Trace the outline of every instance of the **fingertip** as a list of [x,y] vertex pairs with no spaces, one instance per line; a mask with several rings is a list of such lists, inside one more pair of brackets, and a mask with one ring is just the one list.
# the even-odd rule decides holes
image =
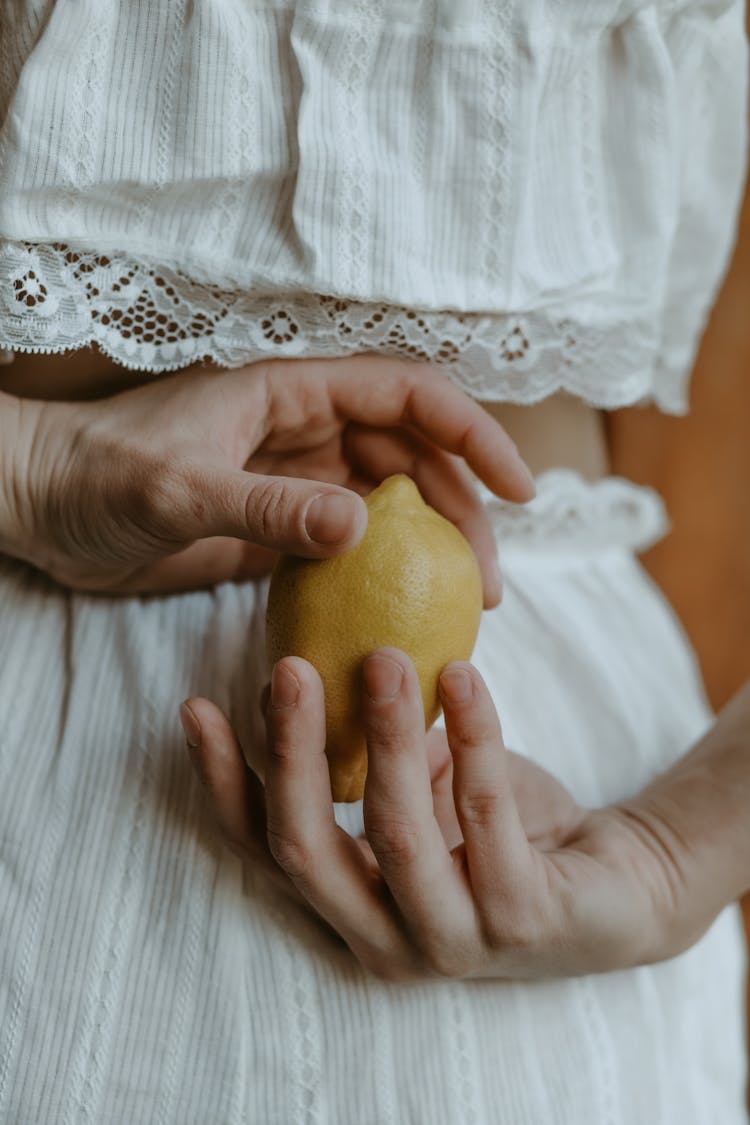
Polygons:
[[512,463],[511,467],[512,479],[509,490],[513,494],[507,498],[517,503],[526,503],[533,499],[537,493],[536,479],[531,469],[521,454],[519,448],[505,430],[501,427],[509,447]]
[[460,706],[469,702],[473,699],[475,690],[472,666],[466,662],[451,662],[443,668],[439,678],[439,689],[441,700],[446,707]]
[[487,572],[485,576],[484,589],[484,596],[483,609],[495,609],[502,601],[503,589],[503,580],[498,561],[496,557],[492,557],[487,564]]
[[496,608],[502,603],[502,594],[498,595],[485,590],[483,598],[483,610],[488,611]]
[[275,664],[272,670],[270,689],[270,707],[273,711],[295,707],[300,695],[301,685],[290,660],[282,659]]
[[185,727],[185,716],[190,714],[199,726],[200,736],[196,741],[186,735],[188,751],[194,769],[201,783],[214,799],[227,787],[235,785],[245,769],[244,755],[229,721],[220,709],[208,700],[200,698],[191,698],[180,705],[180,716]]
[[354,498],[354,517],[350,542],[350,547],[356,546],[363,538],[367,529],[369,517],[369,512],[364,495],[351,491],[350,493]]
[[204,781],[206,773],[206,763],[219,757],[242,757],[242,752],[230,722],[221,710],[209,700],[201,697],[192,697],[180,704],[179,712],[186,738],[187,748],[194,763],[198,768]]
[[471,738],[498,738],[503,743],[502,726],[491,693],[477,668],[469,662],[457,661],[446,665],[440,675],[438,687],[444,711],[449,741],[453,733],[462,732],[471,734]]
[[364,661],[362,670],[365,692],[370,701],[374,703],[384,703],[392,701],[400,694],[404,679],[404,671],[401,664],[387,656],[376,653],[368,656]]
[[325,745],[326,737],[325,702],[324,687],[320,675],[311,663],[299,656],[286,656],[277,661],[273,668],[267,709],[265,713],[267,737],[267,744],[270,748],[278,743],[287,744],[291,739],[295,744],[312,743]]
[[321,677],[314,665],[302,657],[291,655],[280,658],[272,671],[271,683],[269,687],[269,700],[273,702],[273,682],[275,669],[283,669],[282,675],[292,677],[296,680],[299,690],[297,704],[309,691],[322,694],[323,688]]
[[413,694],[418,683],[415,667],[408,654],[393,646],[383,646],[367,655],[362,666],[362,674],[366,700],[377,704],[392,702],[404,694],[408,697]]
[[200,722],[193,707],[194,700],[188,699],[180,703],[179,708],[179,715],[181,723],[185,736],[187,745],[190,750],[196,749],[200,746],[202,739],[202,730]]
[[216,704],[202,697],[189,697],[180,704],[180,715],[181,719],[186,715],[192,717],[200,732],[200,740],[204,741],[206,736],[215,733],[216,729],[225,726],[232,730],[228,719]]
[[361,496],[351,491],[320,494],[312,498],[305,509],[304,518],[305,531],[311,543],[333,554],[351,549],[359,543],[364,535],[368,520],[367,506]]
[[529,467],[519,454],[519,466],[520,470],[519,477],[520,488],[519,489],[521,502],[528,502],[536,497],[537,493],[537,487],[534,475]]
[[245,856],[250,848],[257,847],[255,824],[261,825],[265,818],[262,786],[254,767],[248,767],[242,748],[231,724],[219,707],[205,699],[186,701],[200,720],[202,733],[200,745],[189,749],[192,766],[205,794],[208,805],[226,836],[229,846],[241,856]]
[[381,657],[389,659],[400,666],[406,674],[414,668],[413,663],[409,655],[403,650],[395,646],[389,645],[384,645],[372,651],[367,658],[376,657]]

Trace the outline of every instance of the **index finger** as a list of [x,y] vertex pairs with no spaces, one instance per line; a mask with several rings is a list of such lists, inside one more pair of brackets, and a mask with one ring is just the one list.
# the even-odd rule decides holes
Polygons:
[[397,921],[391,914],[358,844],[335,821],[325,749],[326,736],[323,685],[313,666],[298,657],[287,657],[274,666],[267,712],[268,744],[265,781],[268,839],[274,857],[309,903],[344,939],[357,956],[377,959],[379,950],[397,950],[402,943]]
[[434,366],[401,360],[384,361],[384,357],[376,355],[353,356],[345,369],[331,376],[329,362],[328,373],[337,409],[350,420],[373,426],[409,426],[448,452],[462,457],[478,477],[497,495],[516,502],[527,502],[537,493],[534,479],[514,443],[500,424],[477,402],[471,399]]
[[425,749],[424,710],[416,670],[407,655],[392,647],[383,647],[368,656],[363,665],[363,709],[368,751],[368,772],[365,786],[363,812],[367,837],[405,922],[426,952],[461,947],[464,930],[474,922],[473,904],[459,875],[434,815],[433,797]]

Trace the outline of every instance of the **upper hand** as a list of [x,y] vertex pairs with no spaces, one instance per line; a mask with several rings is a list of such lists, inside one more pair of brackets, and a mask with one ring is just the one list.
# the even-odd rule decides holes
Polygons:
[[425,499],[459,527],[475,549],[483,575],[486,605],[496,604],[501,594],[494,539],[466,466],[499,495],[516,502],[531,499],[535,487],[515,447],[498,423],[433,368],[378,356],[357,356],[333,360],[275,361],[219,373],[194,368],[91,403],[17,401],[21,420],[11,482],[3,482],[15,501],[14,533],[6,550],[37,565],[68,586],[112,592],[186,589],[266,573],[280,550],[320,559],[353,547],[364,534],[368,513],[361,497],[392,473],[405,472],[414,477]]
[[335,823],[327,768],[322,683],[310,664],[293,656],[276,664],[266,711],[269,738],[265,761],[256,764],[265,784],[246,765],[235,737],[223,714],[205,699],[189,701],[203,733],[193,757],[231,842],[251,863],[264,865],[309,904],[374,974],[391,979],[431,977],[539,977],[572,975],[625,967],[671,955],[680,948],[681,934],[668,932],[679,871],[647,821],[625,806],[592,811],[581,808],[551,775],[505,749],[496,712],[483,681],[470,664],[450,665],[440,679],[450,766],[438,731],[425,738],[421,697],[413,665],[402,652],[387,648],[368,658],[364,670],[368,691],[363,697],[369,764],[364,796],[365,836],[355,840]]

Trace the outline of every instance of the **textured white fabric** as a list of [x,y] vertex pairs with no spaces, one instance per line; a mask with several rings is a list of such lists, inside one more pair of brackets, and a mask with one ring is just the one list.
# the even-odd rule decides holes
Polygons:
[[[667,410],[685,409],[685,374],[731,243],[742,174],[746,56],[741,3],[728,0],[168,0],[25,0],[0,6],[0,348],[53,352],[94,342],[123,364],[158,373],[206,357],[231,366],[264,356],[379,350],[435,360],[477,397],[532,402],[561,387],[605,407],[652,397]],[[225,849],[188,766],[175,711],[180,698],[204,693],[232,712],[244,738],[261,738],[255,706],[262,677],[264,585],[248,584],[177,597],[110,600],[66,593],[22,565],[0,557],[0,1122],[66,1125],[240,1125],[735,1125],[744,1120],[743,943],[736,909],[727,910],[694,949],[664,965],[562,982],[388,985],[372,980],[302,911],[288,906]],[[663,516],[656,496],[612,479],[591,487],[573,474],[547,473],[526,510],[485,497],[498,536],[506,586],[502,607],[484,615],[475,657],[498,705],[508,743],[553,770],[584,803],[599,804],[634,791],[687,748],[711,720],[693,657],[675,618],[632,555],[659,534]],[[339,806],[339,821],[357,832],[362,809]]]
[[[232,712],[245,737],[257,736],[264,586],[250,584],[173,597],[113,600],[65,593],[22,565],[0,559],[0,824],[0,1120],[15,1125],[134,1125],[427,1125],[739,1125],[744,1122],[743,991],[744,948],[738,910],[727,910],[692,950],[669,962],[628,972],[543,983],[473,982],[394,986],[372,979],[301,910],[284,902],[224,847],[187,760],[176,711],[179,699],[201,692]],[[711,722],[692,655],[674,617],[631,553],[657,535],[662,518],[657,497],[620,481],[588,486],[572,474],[546,474],[525,516],[495,500],[488,501],[501,549],[506,585],[502,607],[484,614],[475,659],[498,705],[507,742],[557,773],[581,801],[599,804],[633,792],[684,750]],[[340,821],[356,832],[360,807],[337,806]]]
[[266,355],[321,355],[372,349],[434,359],[477,396],[529,402],[563,387],[604,407],[653,398],[666,410],[683,411],[691,358],[731,244],[742,176],[745,127],[746,51],[741,0],[401,0],[170,0],[29,0],[2,8],[0,46],[0,278],[0,348],[61,350],[94,341],[123,364],[160,372],[205,357],[233,366]]

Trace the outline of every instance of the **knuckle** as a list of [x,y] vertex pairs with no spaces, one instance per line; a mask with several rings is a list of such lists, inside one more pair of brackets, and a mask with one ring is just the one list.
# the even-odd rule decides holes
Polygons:
[[466,970],[463,964],[463,958],[454,953],[449,949],[433,949],[424,955],[427,968],[433,976],[439,976],[444,980],[459,980]]
[[384,819],[379,818],[367,825],[367,838],[378,859],[392,868],[403,868],[413,864],[420,852],[420,836],[414,826],[402,820]]
[[471,789],[459,793],[456,799],[456,806],[459,817],[466,823],[480,827],[495,822],[501,813],[501,795],[496,791],[489,789],[483,788],[475,790]]
[[128,497],[128,507],[134,520],[143,527],[171,525],[175,522],[175,516],[181,507],[185,489],[182,477],[173,460],[161,457],[145,458],[137,455],[130,458],[123,484]]
[[269,717],[270,733],[267,744],[267,760],[273,765],[280,767],[285,767],[293,764],[296,757],[296,747],[294,742],[283,729],[284,716],[273,714]]
[[282,480],[267,480],[259,483],[250,493],[246,502],[246,520],[249,527],[260,535],[264,541],[277,538],[280,531],[286,527],[292,506],[289,488]]
[[459,719],[458,729],[454,729],[451,734],[451,742],[454,752],[466,755],[494,744],[498,733],[497,727],[487,716],[480,714],[475,704],[471,700],[458,705]]
[[442,942],[431,944],[424,954],[426,966],[431,975],[450,980],[460,979],[468,973],[470,966],[462,943],[458,941],[452,942]]
[[493,951],[520,954],[527,954],[536,948],[543,928],[535,910],[516,901],[510,900],[505,907],[498,909],[497,903],[492,912],[484,915],[482,922],[483,935],[487,944]]
[[412,743],[411,733],[406,725],[403,704],[400,698],[368,704],[364,720],[366,739],[369,747],[381,752],[408,752]]
[[[212,506],[209,502],[206,485],[206,479],[199,466],[192,465],[188,462],[177,463],[173,461],[167,470],[166,489],[171,498],[180,499],[182,508],[192,519],[192,526],[201,524]],[[215,502],[223,501],[227,508],[231,508],[230,497],[212,481],[211,489]]]
[[311,850],[305,843],[270,827],[267,830],[267,840],[269,849],[274,859],[285,872],[296,882],[308,883],[313,860]]

